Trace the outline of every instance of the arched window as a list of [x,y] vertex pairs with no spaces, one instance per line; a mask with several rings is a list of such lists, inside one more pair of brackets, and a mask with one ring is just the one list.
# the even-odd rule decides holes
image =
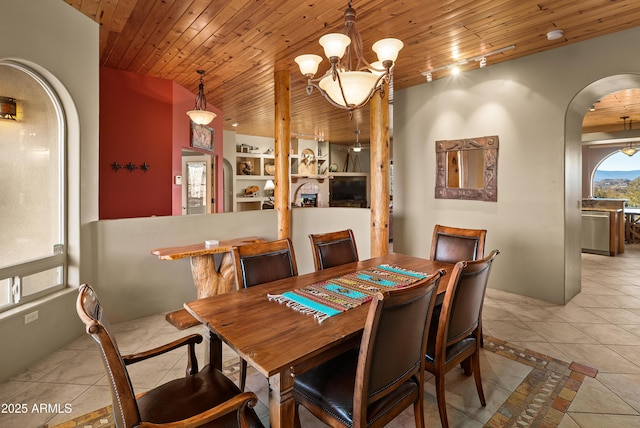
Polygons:
[[64,287],[66,282],[65,119],[63,110],[56,94],[43,78],[29,68],[14,62],[0,61],[0,97],[4,97],[4,109],[12,109],[14,99],[16,108],[15,118],[0,118],[0,311],[35,299]]
[[620,151],[616,151],[600,162],[596,168],[593,177],[593,196],[597,198],[617,198],[628,199],[627,207],[640,207],[640,152],[631,156],[625,154]]

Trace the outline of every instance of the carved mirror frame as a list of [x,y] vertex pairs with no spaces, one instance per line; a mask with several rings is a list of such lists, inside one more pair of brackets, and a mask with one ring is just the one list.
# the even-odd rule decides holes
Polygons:
[[[477,138],[454,140],[446,140],[436,141],[436,177],[435,198],[441,199],[479,200],[484,201],[497,202],[497,165],[499,142],[498,136],[486,136]],[[484,163],[483,167],[484,171],[484,179],[483,188],[455,188],[447,187],[447,152],[465,150],[478,150],[482,149],[484,153]]]

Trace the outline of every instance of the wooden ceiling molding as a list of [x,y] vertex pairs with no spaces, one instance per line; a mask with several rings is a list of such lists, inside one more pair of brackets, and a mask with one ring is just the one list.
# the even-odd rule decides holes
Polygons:
[[[197,94],[199,68],[206,71],[205,83],[207,100],[224,111],[225,128],[243,134],[272,137],[274,133],[274,71],[288,70],[291,75],[292,132],[308,135],[321,135],[331,143],[354,144],[354,129],[361,129],[361,142],[368,141],[369,117],[368,106],[362,109],[351,121],[346,111],[332,107],[316,90],[310,97],[305,93],[306,79],[300,74],[293,58],[302,53],[324,54],[317,40],[323,34],[342,31],[347,0],[331,0],[302,2],[284,0],[63,0],[100,24],[100,65],[171,80]],[[424,83],[422,72],[513,45],[517,48],[489,57],[488,65],[510,60],[637,26],[640,21],[640,3],[636,0],[490,0],[447,0],[421,1],[353,0],[357,16],[357,27],[362,37],[366,57],[373,61],[376,55],[371,51],[372,42],[385,37],[400,38],[405,44],[394,69],[394,88],[402,89]],[[609,100],[606,96],[585,119],[585,128],[590,132],[623,129],[620,117],[629,116],[633,122],[640,119],[637,91]],[[557,40],[547,41],[546,33],[561,28],[565,35]],[[330,67],[326,58],[318,71],[323,73]],[[463,68],[478,67],[473,60]],[[440,78],[443,72],[435,72],[433,78]]]

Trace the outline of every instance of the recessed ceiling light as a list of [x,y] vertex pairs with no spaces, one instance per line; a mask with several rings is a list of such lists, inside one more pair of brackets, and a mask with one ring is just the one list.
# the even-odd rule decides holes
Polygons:
[[553,30],[548,32],[547,35],[546,34],[548,40],[553,41],[551,40],[556,40],[563,37],[564,33],[564,31],[560,29],[556,29],[558,30]]

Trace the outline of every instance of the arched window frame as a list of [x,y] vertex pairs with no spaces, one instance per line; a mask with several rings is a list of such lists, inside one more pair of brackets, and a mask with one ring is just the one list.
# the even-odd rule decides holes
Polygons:
[[[67,161],[66,120],[63,105],[60,99],[50,83],[44,78],[32,69],[25,65],[14,61],[0,61],[0,65],[12,67],[23,72],[36,81],[48,96],[51,102],[56,115],[57,129],[58,155],[56,159],[58,166],[58,199],[57,203],[58,217],[58,238],[51,255],[30,258],[7,266],[0,267],[0,290],[7,293],[6,298],[0,300],[7,304],[0,304],[0,312],[5,311],[41,298],[66,287],[67,281],[67,221]],[[53,269],[57,270],[55,283],[36,291],[25,295],[23,285],[24,279]]]

